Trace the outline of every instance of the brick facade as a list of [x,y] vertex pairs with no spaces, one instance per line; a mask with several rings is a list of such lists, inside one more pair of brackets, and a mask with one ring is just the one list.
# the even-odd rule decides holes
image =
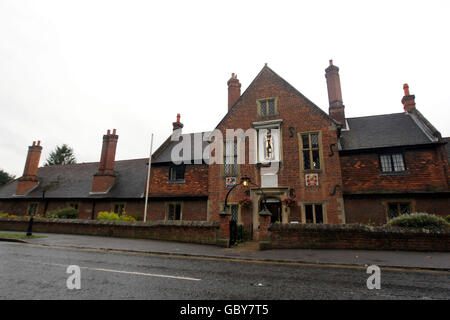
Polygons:
[[[411,210],[446,215],[450,214],[450,170],[445,145],[446,141],[440,134],[417,110],[408,85],[404,86],[403,113],[375,116],[369,119],[345,118],[338,68],[330,62],[326,75],[330,106],[327,114],[268,67],[264,67],[241,96],[240,83],[235,73],[228,81],[228,112],[216,127],[225,137],[227,129],[259,129],[275,123],[280,130],[278,171],[269,178],[262,175],[264,164],[250,164],[250,139],[245,139],[245,163],[240,165],[233,176],[238,184],[244,176],[250,178],[252,183],[247,187],[240,185],[229,195],[228,204],[237,207],[237,221],[257,239],[260,233],[260,221],[268,222],[258,214],[264,208],[260,203],[265,198],[270,200],[270,210],[279,210],[281,223],[305,224],[308,210],[319,205],[324,224],[365,223],[384,224],[388,218],[387,211],[390,202],[410,202]],[[74,202],[78,203],[79,219],[95,219],[100,211],[113,211],[115,204],[123,204],[125,212],[143,218],[144,210],[148,159],[114,161],[118,138],[115,130],[104,135],[100,162],[53,168],[37,168],[42,147],[34,144],[30,146],[23,177],[0,189],[0,211],[22,215],[26,213],[30,203],[39,202],[37,214],[65,207]],[[170,157],[174,142],[169,138],[152,156],[152,163],[148,207],[146,215],[147,220],[168,220],[169,204],[181,205],[181,220],[226,222],[232,217],[221,214],[226,196],[230,188],[226,183],[223,164],[207,164],[203,161],[186,164],[183,179],[170,180],[170,170],[174,165]],[[304,169],[302,136],[306,133],[318,134],[318,144],[320,169]],[[383,173],[380,166],[380,154],[394,152],[402,154],[406,171]],[[318,175],[318,185],[307,186],[306,174]],[[247,195],[252,199],[252,207],[239,206],[239,200]],[[271,113],[261,110],[261,100],[273,102]],[[178,114],[172,130],[181,132],[183,125]],[[294,206],[288,206],[281,200],[287,197],[295,198]],[[51,174],[50,170],[60,170],[59,174]],[[48,181],[41,178],[40,173],[47,176]]]

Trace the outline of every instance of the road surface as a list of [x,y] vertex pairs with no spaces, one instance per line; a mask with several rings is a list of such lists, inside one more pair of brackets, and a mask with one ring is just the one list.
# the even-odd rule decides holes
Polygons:
[[[54,247],[16,243],[0,242],[0,299],[177,299],[231,299],[235,300],[286,299],[450,299],[450,272],[441,271],[381,268],[381,289],[368,290],[366,282],[369,275],[364,267],[321,265],[294,263],[254,262],[215,258],[203,258],[94,250]],[[69,265],[80,266],[80,289],[68,290],[66,281],[71,275],[66,272]]]

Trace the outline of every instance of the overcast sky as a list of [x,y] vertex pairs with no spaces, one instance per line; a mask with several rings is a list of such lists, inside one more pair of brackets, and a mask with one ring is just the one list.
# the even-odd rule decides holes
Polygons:
[[151,131],[155,134],[154,149],[160,145],[172,131],[172,123],[180,112],[185,133],[212,130],[227,111],[227,82],[232,72],[237,73],[244,91],[265,63],[321,108],[328,113],[328,101],[324,70],[331,58],[340,69],[342,91],[347,117],[402,112],[403,83],[407,82],[419,109],[444,136],[450,136],[450,100],[449,87],[450,62],[449,20],[450,1],[231,1],[93,1],[44,1],[0,0],[0,168],[18,176],[22,174],[28,146],[35,140],[42,140],[41,166],[55,146],[65,143],[74,148],[78,162],[99,162],[103,133],[116,127],[119,137],[116,160],[148,157]]

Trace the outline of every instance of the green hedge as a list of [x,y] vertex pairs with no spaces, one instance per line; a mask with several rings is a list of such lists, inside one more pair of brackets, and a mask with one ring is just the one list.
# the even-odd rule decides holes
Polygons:
[[450,228],[450,225],[443,217],[425,213],[413,213],[409,215],[407,214],[399,216],[389,221],[386,225],[391,226],[403,227],[412,228],[438,229]]
[[66,208],[49,211],[47,212],[45,216],[48,218],[67,219],[77,219],[78,217],[78,210],[72,207],[66,207]]

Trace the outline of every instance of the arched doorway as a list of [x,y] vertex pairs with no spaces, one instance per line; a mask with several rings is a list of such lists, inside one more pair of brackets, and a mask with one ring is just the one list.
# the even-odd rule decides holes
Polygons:
[[[272,214],[271,219],[271,223],[282,222],[282,205],[280,199],[276,198],[267,198],[266,200],[266,204],[267,208]],[[261,200],[259,206],[259,210],[262,210],[264,206],[264,202],[265,201]]]

